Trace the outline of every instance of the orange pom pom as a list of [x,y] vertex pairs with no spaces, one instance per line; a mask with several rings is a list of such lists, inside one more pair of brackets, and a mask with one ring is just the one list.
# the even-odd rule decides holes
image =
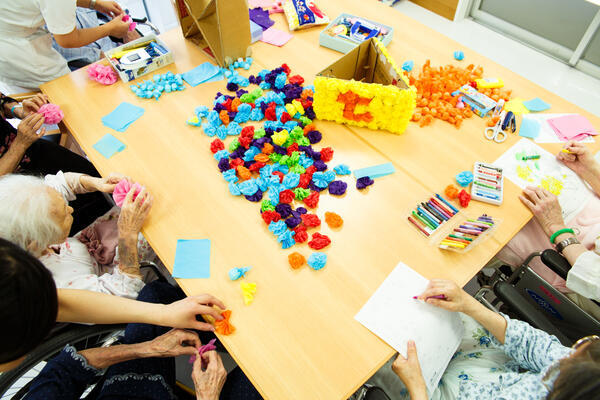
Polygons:
[[235,327],[231,324],[229,320],[231,315],[231,311],[230,310],[226,310],[221,313],[223,320],[217,321],[216,320],[214,324],[215,326],[215,331],[220,334],[227,335],[229,335],[235,332]]
[[265,143],[263,147],[262,152],[267,155],[273,153],[274,149],[273,145],[272,145],[269,143]]
[[265,163],[265,164],[269,162],[270,160],[268,155],[263,153],[258,153],[254,158],[255,161]]
[[458,189],[453,185],[449,185],[445,188],[444,193],[446,196],[447,197],[451,199],[455,199],[458,197],[459,193]]
[[325,212],[325,220],[329,227],[332,228],[337,228],[342,226],[343,225],[343,221],[342,217],[335,213],[331,212]]
[[231,103],[231,110],[235,112],[239,111],[238,110],[239,105],[241,104],[241,100],[237,97],[233,99]]
[[240,165],[240,166],[237,167],[237,172],[239,177],[242,181],[250,179],[252,175],[248,168],[245,167]]
[[228,112],[226,111],[228,110],[221,110],[219,114],[219,116],[221,120],[224,125],[228,125],[230,121]]
[[298,269],[303,266],[306,262],[306,260],[304,256],[297,252],[294,252],[288,255],[288,259],[290,266],[294,269]]

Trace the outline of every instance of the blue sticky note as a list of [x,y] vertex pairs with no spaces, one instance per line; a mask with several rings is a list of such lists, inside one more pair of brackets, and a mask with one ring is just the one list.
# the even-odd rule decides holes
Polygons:
[[363,177],[367,176],[373,179],[385,176],[394,173],[395,169],[392,163],[383,164],[374,166],[360,169],[354,171],[354,175],[357,180]]
[[130,125],[144,114],[144,109],[123,101],[117,108],[101,119],[103,124],[108,127],[120,132],[124,132]]
[[526,101],[523,102],[523,105],[530,111],[534,112],[538,112],[547,110],[551,108],[551,105],[543,101],[542,99],[538,98],[534,98],[534,99]]
[[172,276],[175,278],[185,278],[189,279],[202,278],[210,278],[210,239],[192,240],[187,240],[179,239],[177,243],[175,259]]
[[[191,70],[186,72],[182,74],[183,79],[191,86],[194,87],[201,83],[214,82],[216,77],[222,76],[221,69],[209,62],[205,62]],[[216,80],[220,80],[224,78],[224,77],[221,78]]]
[[109,158],[115,154],[124,150],[126,146],[114,136],[110,134],[106,134],[106,135],[93,145],[93,148],[100,152],[104,157]]
[[523,118],[519,131],[519,136],[534,139],[539,135],[540,127],[541,127],[539,122],[533,119]]

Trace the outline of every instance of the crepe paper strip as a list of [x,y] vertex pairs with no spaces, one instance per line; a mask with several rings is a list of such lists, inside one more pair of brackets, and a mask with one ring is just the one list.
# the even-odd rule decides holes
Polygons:
[[351,171],[348,165],[344,164],[340,164],[335,167],[334,168],[335,173],[338,175],[348,175],[352,172]]
[[308,263],[308,265],[315,270],[320,270],[325,267],[325,266],[327,262],[327,256],[325,253],[315,252],[309,256]]
[[358,179],[357,178],[356,187],[357,189],[361,190],[371,185],[373,185],[374,181],[370,177],[366,176]]
[[230,322],[231,312],[230,310],[226,310],[221,313],[223,320],[216,320],[214,323],[215,328],[215,332],[224,335],[229,335],[235,332],[235,328]]
[[144,114],[144,109],[142,108],[126,102],[122,102],[110,113],[101,119],[104,125],[119,132],[123,132],[134,122]]
[[260,41],[280,47],[286,44],[293,36],[290,34],[274,27],[270,27],[270,28],[264,31],[260,40]]
[[[211,339],[208,343],[197,348],[198,352],[198,357],[200,357],[201,358],[203,354],[209,351],[213,351],[216,350],[216,345],[215,347],[216,339]],[[191,355],[189,361],[190,364],[192,364],[196,361],[197,357],[196,355]]]
[[541,125],[538,121],[525,117],[523,117],[521,125],[518,132],[519,136],[534,139],[538,137],[541,129]]
[[177,242],[175,258],[172,274],[174,278],[195,279],[205,279],[210,277],[210,251],[211,243],[209,239],[193,240],[189,240],[179,239]]
[[315,232],[312,237],[312,240],[308,243],[309,247],[314,248],[312,249],[318,250],[322,249],[328,246],[331,242],[330,238],[317,232]]
[[122,151],[126,148],[125,144],[120,141],[111,134],[106,134],[97,142],[93,145],[94,149],[95,149],[107,159],[111,157],[115,154]]
[[474,177],[472,172],[470,171],[464,171],[457,174],[455,178],[458,184],[462,187],[466,187],[472,182]]
[[42,105],[37,112],[43,115],[45,124],[57,124],[63,120],[64,116],[63,112],[58,105],[50,103]]
[[242,291],[242,295],[244,300],[245,305],[249,305],[253,302],[256,291],[257,284],[256,283],[252,283],[240,282],[240,287]]
[[355,170],[353,174],[357,180],[358,179],[367,176],[373,179],[385,176],[391,174],[395,172],[395,168],[391,162],[387,163]]
[[306,260],[304,256],[297,252],[294,252],[288,255],[288,261],[292,269],[298,269],[303,266],[306,262]]
[[547,103],[538,97],[535,98],[527,101],[523,101],[523,105],[530,111],[535,112],[539,112],[547,110],[551,108],[551,105]]
[[459,192],[458,197],[461,207],[466,208],[468,205],[471,199],[471,195],[463,189]]
[[346,183],[342,181],[334,181],[329,184],[329,193],[333,195],[339,195],[337,196],[343,195],[346,191],[347,187],[347,183]]
[[93,80],[105,85],[109,85],[113,84],[118,80],[118,76],[112,67],[104,65],[99,63],[95,63],[90,65],[87,70],[88,77]]
[[342,226],[343,225],[343,221],[342,217],[337,214],[333,212],[325,212],[325,220],[327,224],[330,228],[338,228]]
[[449,185],[445,188],[444,193],[446,196],[447,197],[451,199],[456,199],[458,196],[459,192],[457,188],[453,185]]
[[231,269],[230,269],[228,273],[229,277],[232,281],[234,281],[240,278],[245,277],[246,273],[253,267],[235,267]]
[[314,191],[303,200],[306,205],[310,208],[316,208],[318,204],[319,200],[319,192]]
[[121,207],[124,202],[127,195],[131,188],[135,188],[132,200],[136,198],[143,188],[142,186],[137,183],[131,184],[127,179],[123,179],[117,183],[114,188],[112,196],[115,203],[117,207]]
[[303,214],[301,217],[302,223],[307,227],[316,227],[321,225],[321,221],[317,215],[313,214],[310,214],[306,213],[308,214]]

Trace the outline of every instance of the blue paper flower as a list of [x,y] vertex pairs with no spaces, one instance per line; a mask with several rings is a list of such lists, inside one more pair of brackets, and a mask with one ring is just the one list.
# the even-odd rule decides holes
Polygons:
[[254,180],[255,179],[251,179],[240,183],[238,185],[239,188],[241,193],[246,196],[251,196],[255,194],[259,189],[258,186]]
[[319,270],[323,268],[326,264],[327,260],[327,256],[325,253],[315,252],[309,256],[308,261],[308,265],[315,270]]
[[252,267],[237,267],[239,268],[234,268],[230,269],[228,274],[230,279],[233,281],[245,276],[246,274]]
[[217,129],[214,126],[207,122],[203,122],[201,126],[203,130],[203,131],[207,136],[212,137],[217,133]]
[[237,196],[241,195],[241,191],[240,190],[239,185],[233,182],[230,182],[228,186],[229,190],[232,195]]
[[287,226],[283,220],[278,220],[280,221],[274,222],[274,221],[269,224],[268,228],[274,235],[278,236],[289,230],[288,229]]
[[334,170],[337,175],[349,175],[351,172],[350,167],[345,164],[341,164],[335,167],[334,166]]
[[332,171],[320,172],[318,171],[313,174],[312,181],[314,185],[320,188],[326,188],[335,178],[335,173]]
[[221,150],[214,154],[214,158],[218,161],[219,161],[224,158],[229,157],[229,152],[226,150]]
[[225,171],[222,173],[224,179],[228,182],[232,183],[236,183],[238,180],[238,178],[236,174],[236,170],[234,169],[229,169]]
[[285,176],[282,182],[283,186],[287,189],[292,189],[298,186],[298,185],[300,181],[300,175],[296,173],[291,172]]

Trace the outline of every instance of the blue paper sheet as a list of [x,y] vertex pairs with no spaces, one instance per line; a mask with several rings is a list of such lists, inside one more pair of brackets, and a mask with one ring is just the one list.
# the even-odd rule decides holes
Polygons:
[[519,136],[534,139],[539,135],[541,126],[539,122],[535,120],[527,118],[523,118],[519,132]]
[[357,180],[363,177],[367,176],[373,179],[385,176],[394,173],[395,169],[392,163],[383,164],[374,166],[360,169],[354,171],[354,175]]
[[253,43],[261,39],[262,38],[263,28],[259,25],[254,22],[255,21],[250,20],[251,41],[251,43]]
[[175,278],[185,278],[189,279],[206,278],[210,277],[210,239],[192,240],[187,240],[179,239],[177,243],[175,259],[172,276]]
[[191,70],[186,72],[182,74],[183,78],[190,86],[194,87],[202,83],[212,82],[224,79],[223,75],[220,68],[216,66],[209,62],[205,62]]
[[119,132],[124,132],[130,125],[144,114],[144,108],[138,107],[126,102],[122,102],[117,108],[101,119],[104,125]]
[[546,103],[542,99],[538,98],[534,98],[534,99],[528,101],[524,101],[523,103],[528,110],[534,112],[538,112],[547,110],[551,108],[550,104]]
[[125,144],[118,140],[117,138],[110,134],[106,134],[105,136],[101,138],[98,142],[93,145],[93,148],[100,152],[104,157],[109,158],[115,154],[122,151],[126,148]]

